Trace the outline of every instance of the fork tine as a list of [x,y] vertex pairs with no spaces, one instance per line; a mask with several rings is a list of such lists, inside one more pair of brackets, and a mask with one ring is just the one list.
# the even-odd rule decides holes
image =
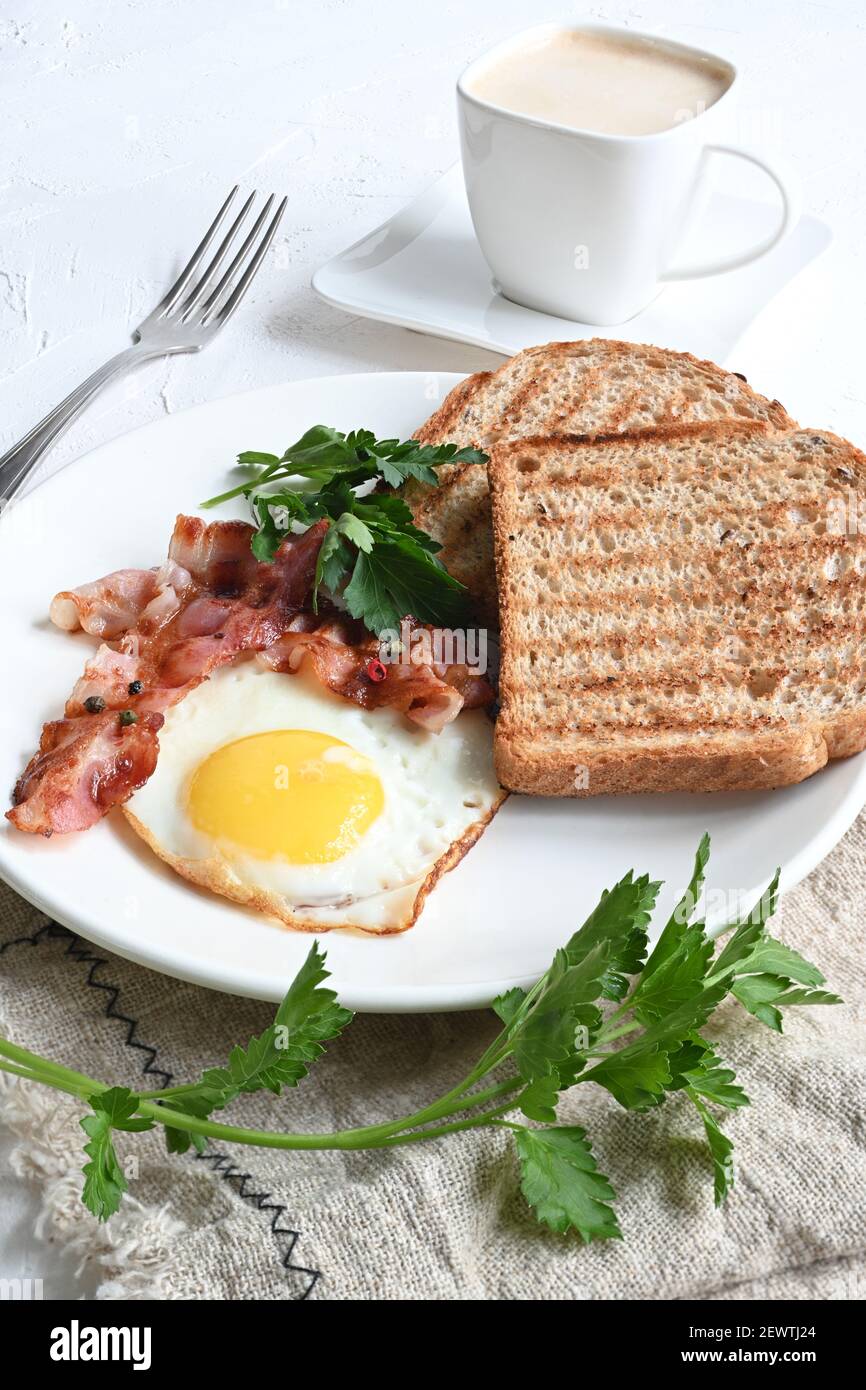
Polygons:
[[220,209],[216,217],[177,280],[154,311],[159,316],[174,304],[185,289],[212,242],[222,222],[238,191],[239,185],[235,185]]
[[222,293],[229,285],[236,272],[245,259],[248,252],[255,240],[273,203],[274,195],[270,194],[250,230],[228,268],[204,304],[202,310],[202,324],[207,322],[214,305]]
[[264,258],[276,232],[286,207],[288,199],[284,197],[242,277],[217,315],[219,325],[223,326],[232,315],[240,303],[256,274]]
[[206,269],[189,297],[183,304],[180,311],[182,320],[186,321],[190,311],[209,290],[213,277],[217,273],[256,197],[255,189],[247,198]]

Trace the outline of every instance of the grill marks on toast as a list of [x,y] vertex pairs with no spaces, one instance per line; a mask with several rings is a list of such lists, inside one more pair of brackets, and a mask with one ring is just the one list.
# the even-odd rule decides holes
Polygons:
[[436,489],[413,483],[404,490],[404,495],[412,508],[416,524],[439,541],[443,548],[439,555],[448,570],[467,587],[479,620],[495,626],[497,622],[497,595],[490,502],[486,471],[482,465],[466,464],[437,469],[441,481]]
[[[750,423],[765,433],[794,427],[782,406],[754,393],[742,377],[687,354],[600,338],[572,343],[555,343],[518,353],[495,372],[480,373],[459,384],[416,435],[423,443],[453,442],[487,449],[514,438],[574,432],[581,435],[612,436],[648,429],[666,430],[721,420],[737,426]],[[489,502],[484,478],[470,465],[439,469],[440,488],[410,487],[406,492],[418,524],[443,545],[439,558],[475,597],[480,617],[495,625],[498,612]]]
[[[808,775],[828,760],[866,747],[866,538],[833,531],[832,519],[866,492],[866,457],[833,435],[802,430],[776,435],[724,424],[596,441],[578,438],[521,440],[494,450],[489,467],[503,628],[502,709],[496,731],[497,770],[505,785],[515,790],[568,795],[627,790],[713,789],[783,785]],[[574,784],[579,767],[588,768],[589,786]]]

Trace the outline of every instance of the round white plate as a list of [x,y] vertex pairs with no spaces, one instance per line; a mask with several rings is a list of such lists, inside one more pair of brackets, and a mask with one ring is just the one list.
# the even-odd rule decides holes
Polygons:
[[[657,926],[688,879],[695,847],[704,828],[712,833],[710,924],[760,892],[779,863],[784,891],[800,880],[839,840],[866,800],[866,756],[835,763],[800,786],[770,793],[607,798],[572,801],[511,797],[475,848],[436,888],[414,930],[385,939],[335,932],[323,939],[339,997],[351,1008],[373,1011],[448,1010],[487,1005],[503,988],[535,979],[607,888],[630,868],[665,880]],[[95,450],[7,509],[0,521],[0,644],[6,667],[0,784],[10,788],[38,742],[42,721],[57,716],[94,643],[82,634],[72,637],[51,627],[46,615],[52,594],[120,567],[156,565],[164,556],[175,516],[230,484],[232,460],[241,449],[280,450],[314,423],[372,428],[380,435],[408,437],[459,378],[442,373],[362,374],[297,382],[222,400],[159,421]],[[0,874],[19,892],[60,922],[110,950],[176,977],[239,994],[279,1000],[310,946],[310,937],[281,930],[253,913],[189,886],[149,853],[116,814],[85,833],[46,840],[21,834],[4,821],[0,837]]]

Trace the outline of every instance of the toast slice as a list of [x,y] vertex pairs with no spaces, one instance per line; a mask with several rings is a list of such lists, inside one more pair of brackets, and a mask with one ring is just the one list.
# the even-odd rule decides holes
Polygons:
[[[477,374],[458,384],[416,436],[427,443],[453,442],[488,449],[511,438],[558,433],[600,434],[656,428],[667,429],[678,424],[716,420],[759,422],[767,432],[794,427],[782,406],[755,393],[741,376],[684,353],[602,338],[571,343],[555,343],[521,351],[496,371]],[[471,590],[480,619],[496,625],[497,608],[489,498],[485,473],[476,464],[440,468],[438,489],[411,484],[406,493],[418,525],[443,545],[439,558]]]
[[800,430],[770,436],[755,422],[678,427],[598,441],[577,436],[528,439],[494,448],[489,467],[501,620],[501,710],[495,733],[495,768],[503,787],[528,794],[574,796],[626,792],[768,788],[798,782],[831,760],[863,750],[866,739],[866,456],[833,434]]

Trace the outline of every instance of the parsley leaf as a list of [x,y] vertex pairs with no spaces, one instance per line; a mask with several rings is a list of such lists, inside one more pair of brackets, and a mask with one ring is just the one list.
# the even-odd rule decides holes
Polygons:
[[702,1119],[713,1165],[714,1179],[714,1198],[716,1207],[721,1206],[734,1183],[733,1154],[734,1144],[723,1132],[709,1111],[696,1094],[689,1092],[690,1096]]
[[804,959],[798,952],[769,936],[764,936],[756,944],[742,963],[741,968],[748,969],[749,973],[768,973],[785,977],[807,986],[815,987],[825,984],[825,979],[821,971]]
[[[169,1096],[165,1103],[168,1108],[193,1117],[204,1119],[209,1118],[213,1111],[223,1105],[223,1092],[200,1085],[197,1089],[187,1094],[176,1097]],[[164,1132],[167,1152],[171,1154],[184,1154],[192,1145],[199,1154],[203,1154],[207,1148],[206,1136],[166,1125]]]
[[714,1052],[711,1045],[695,1034],[683,1043],[679,1049],[668,1055],[671,1074],[670,1090],[688,1089],[690,1095],[696,1094],[730,1109],[734,1109],[751,1104],[742,1088],[735,1084],[735,1073],[724,1065]]
[[446,626],[462,622],[466,615],[465,587],[440,566],[433,556],[409,535],[397,537],[382,536],[370,553],[358,552],[350,582],[344,590],[342,596],[351,615],[361,620],[374,633],[397,629],[402,619],[409,614],[423,622]]
[[350,613],[376,634],[399,627],[401,620],[410,614],[421,622],[439,625],[463,623],[467,617],[466,587],[451,576],[434,556],[441,546],[414,524],[411,511],[401,497],[378,491],[380,487],[398,488],[410,479],[436,486],[436,469],[443,464],[485,464],[488,456],[479,450],[448,444],[436,445],[392,439],[378,440],[369,429],[345,433],[317,424],[279,456],[250,450],[238,455],[238,464],[255,475],[251,479],[201,504],[209,508],[241,495],[248,499],[257,528],[250,543],[257,560],[272,563],[281,543],[296,525],[307,526],[322,518],[330,519],[317,562],[311,601],[316,611],[320,587],[344,599]]
[[627,976],[641,971],[647,947],[647,928],[661,883],[650,881],[647,874],[636,879],[630,870],[612,889],[603,892],[599,903],[581,928],[570,939],[565,949],[571,963],[576,964],[600,942],[604,942],[609,952],[609,964],[602,991],[605,998],[620,1001],[628,991]]
[[536,1077],[518,1096],[517,1101],[523,1114],[528,1118],[547,1124],[556,1123],[556,1108],[560,1086],[559,1075],[553,1070],[546,1074]]
[[706,938],[702,924],[695,924],[684,928],[677,944],[655,969],[648,974],[644,972],[633,993],[632,1000],[636,1015],[643,1022],[659,1021],[676,1006],[686,1002],[701,988],[714,952],[714,943]]
[[[329,976],[324,964],[325,956],[315,942],[276,1013],[273,1023],[261,1034],[250,1039],[246,1047],[235,1046],[225,1066],[206,1069],[195,1089],[186,1089],[176,1100],[169,1094],[163,1104],[186,1114],[206,1118],[216,1109],[223,1109],[238,1096],[266,1089],[279,1096],[283,1086],[296,1086],[307,1074],[311,1065],[325,1050],[324,1044],[339,1035],[352,1019],[352,1013],[338,1004],[334,990],[320,987]],[[184,1152],[189,1146],[183,1130],[173,1135],[167,1126],[167,1142],[170,1152]],[[189,1136],[193,1143],[202,1136]]]
[[506,1025],[510,1025],[519,1010],[524,1003],[527,997],[526,991],[516,986],[493,1001],[491,1008]]
[[318,610],[318,591],[322,584],[333,593],[337,593],[351,572],[354,556],[351,546],[336,526],[331,526],[326,532],[318,553],[313,592],[313,603],[314,611]]
[[688,925],[695,910],[703,886],[710,850],[710,836],[705,832],[698,846],[692,874],[689,884],[673,911],[645,965],[642,975],[642,983],[646,982],[651,975],[669,960],[670,956],[676,951],[687,931]]
[[615,1215],[608,1203],[615,1195],[607,1179],[598,1172],[585,1131],[577,1126],[536,1130],[515,1126],[515,1141],[521,1169],[521,1190],[528,1203],[534,1208],[538,1220],[560,1235],[574,1228],[585,1243],[597,1238],[622,1238]]
[[324,1052],[324,1043],[337,1036],[353,1017],[352,1013],[338,1004],[333,990],[319,988],[330,973],[323,967],[325,958],[315,942],[277,1012],[273,1024],[260,1035],[251,1039],[245,1048],[240,1046],[234,1048],[225,1067],[207,1069],[202,1076],[202,1090],[220,1094],[220,1105],[225,1105],[238,1094],[267,1089],[279,1096],[282,1086],[295,1086],[306,1076],[310,1065]]
[[782,1033],[783,1016],[779,1006],[837,1004],[841,1002],[840,997],[826,991],[792,988],[790,980],[780,976],[760,973],[746,975],[736,980],[731,991],[748,1012],[775,1031]]
[[256,558],[260,561],[268,563],[272,562],[281,543],[284,538],[284,533],[278,529],[269,507],[263,500],[256,503],[256,509],[259,520],[259,529],[253,536],[251,540],[251,549]]
[[601,994],[609,958],[607,946],[600,942],[576,964],[571,964],[567,949],[558,951],[539,988],[521,1001],[517,999],[515,990],[505,997],[509,1009],[515,1004],[508,1027],[508,1041],[520,1074],[528,1083],[545,1076],[553,1069],[563,1084],[570,1084],[585,1064],[584,1054],[601,1022],[601,1013],[593,1004]]
[[668,1057],[658,1043],[652,1043],[638,1049],[623,1049],[608,1056],[586,1073],[584,1079],[595,1081],[609,1091],[624,1108],[631,1110],[644,1110],[662,1103],[672,1080]]
[[325,968],[326,954],[319,949],[319,942],[315,939],[310,950],[278,1009],[275,1018],[275,1025],[291,1030],[300,1028],[317,1015],[322,1016],[328,1026],[340,1031],[352,1020],[352,1013],[338,1005],[336,993],[332,988],[321,988],[331,973]]
[[112,1138],[113,1129],[134,1132],[152,1129],[154,1121],[144,1118],[134,1118],[140,1099],[126,1087],[114,1087],[89,1097],[93,1113],[84,1116],[79,1122],[90,1140],[83,1147],[90,1160],[83,1167],[85,1178],[82,1199],[98,1220],[103,1221],[116,1212],[128,1184],[119,1162]]
[[779,870],[755,908],[736,925],[733,936],[711,968],[712,978],[726,978],[731,992],[749,1013],[775,1031],[781,1033],[783,1023],[782,1006],[813,1005],[830,1005],[842,1002],[838,995],[814,987],[825,984],[823,974],[800,955],[768,935],[764,926],[776,908]]
[[765,938],[764,928],[768,920],[775,912],[778,900],[778,889],[780,872],[778,868],[773,878],[758,902],[748,914],[733,925],[734,934],[713,964],[713,975],[718,976],[735,970],[753,951],[757,944]]

